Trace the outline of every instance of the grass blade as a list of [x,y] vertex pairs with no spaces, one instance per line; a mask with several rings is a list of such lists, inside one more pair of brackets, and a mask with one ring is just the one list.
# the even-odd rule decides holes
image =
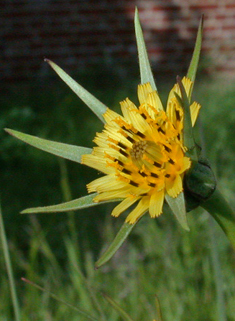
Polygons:
[[119,304],[112,299],[110,297],[103,293],[104,294],[102,294],[104,298],[108,301],[113,308],[117,311],[124,321],[133,321],[133,320],[119,305]]
[[20,310],[17,295],[16,290],[13,273],[11,262],[10,258],[8,245],[6,236],[5,231],[3,219],[1,209],[1,205],[0,207],[0,234],[3,250],[5,260],[6,268],[8,276],[10,288],[11,295],[14,313],[15,317],[15,321],[20,321]]
[[70,88],[87,106],[91,109],[102,122],[105,122],[103,116],[103,115],[108,107],[105,105],[96,98],[80,85],[64,71],[57,65],[53,62],[47,59],[44,60],[49,63],[49,64],[52,68],[58,75]]
[[[67,167],[66,160],[59,158],[60,174],[60,181],[61,189],[63,197],[63,201],[68,202],[72,200],[72,193],[69,182],[68,172]],[[72,238],[75,245],[76,247],[78,244],[78,237],[76,228],[75,215],[74,211],[71,211],[67,213],[68,221],[68,227]]]
[[46,290],[40,286],[24,278],[20,278],[23,279],[21,280],[33,286],[43,292],[45,292],[49,294],[51,298],[52,298],[58,301],[59,302],[64,304],[70,308],[73,308],[71,309],[75,310],[84,316],[88,319],[94,321],[101,321],[96,318],[92,316],[87,312],[76,307],[61,299],[58,296],[51,292]]
[[223,283],[224,285],[223,275],[221,270],[221,266],[219,257],[217,241],[215,233],[215,223],[211,216],[210,218],[209,216],[209,232],[211,247],[210,245],[211,252],[212,264],[214,272],[214,278],[216,290],[216,296],[218,316],[219,321],[227,321],[226,313],[225,294],[224,288]]
[[163,321],[162,316],[161,308],[159,300],[157,296],[155,298],[156,308],[157,312],[156,321]]
[[80,147],[78,146],[61,143],[44,139],[31,135],[27,134],[14,130],[6,128],[5,131],[16,138],[32,146],[44,151],[48,152],[52,154],[72,161],[80,163],[82,155],[86,154],[90,154],[92,151],[92,149],[84,147]]
[[[65,243],[67,251],[68,259],[68,266],[70,273],[69,273],[71,281],[75,289],[79,289],[79,299],[82,304],[83,301],[84,307],[85,305],[87,310],[89,306],[89,310],[93,309],[97,311],[102,321],[106,321],[106,317],[104,313],[103,308],[97,298],[97,291],[94,287],[90,285],[90,280],[83,274],[82,269],[82,262],[79,249],[76,249],[72,240],[66,238]],[[92,266],[92,271],[94,268],[93,263],[90,262]]]

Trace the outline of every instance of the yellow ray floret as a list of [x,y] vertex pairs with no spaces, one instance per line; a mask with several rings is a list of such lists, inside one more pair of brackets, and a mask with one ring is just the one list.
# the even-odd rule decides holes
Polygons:
[[[175,96],[174,92],[180,95],[179,85],[175,85],[169,94],[166,111],[165,112],[157,92],[148,84],[138,85],[138,96],[140,104],[138,107],[127,98],[121,103],[122,116],[108,108],[103,116],[106,122],[103,132],[97,134],[94,140],[97,146],[90,155],[83,155],[82,163],[94,168],[105,174],[87,185],[88,192],[97,192],[94,202],[110,200],[122,200],[113,210],[112,215],[116,217],[137,203],[127,217],[126,221],[133,225],[147,210],[152,218],[159,216],[162,212],[165,194],[175,198],[183,191],[183,179],[185,172],[192,166],[189,158],[185,156],[185,149],[183,143],[183,121],[184,113]],[[195,102],[190,106],[192,123],[194,125],[198,116],[200,105]],[[191,95],[192,82],[184,77],[182,81],[188,96]]]

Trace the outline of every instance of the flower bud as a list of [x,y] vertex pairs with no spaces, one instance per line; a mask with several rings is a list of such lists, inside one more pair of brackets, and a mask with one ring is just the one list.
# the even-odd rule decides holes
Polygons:
[[210,198],[216,188],[216,180],[213,172],[207,159],[203,158],[199,158],[199,161],[195,163],[191,169],[187,172],[184,178],[184,192],[186,204],[186,208],[187,212],[188,212],[200,205],[204,201]]

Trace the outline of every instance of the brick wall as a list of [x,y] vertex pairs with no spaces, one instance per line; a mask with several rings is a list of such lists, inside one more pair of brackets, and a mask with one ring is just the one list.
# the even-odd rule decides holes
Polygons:
[[198,24],[201,14],[205,13],[205,22],[202,65],[207,72],[213,75],[219,72],[234,77],[235,73],[235,0],[122,0],[116,1],[104,0],[4,0],[0,4],[0,78],[10,81],[44,76],[50,72],[43,60],[44,56],[54,60],[69,72],[83,68],[89,65],[105,64],[111,66],[130,64],[137,61],[133,24],[134,8],[138,6],[150,57],[154,68],[160,72],[173,73],[183,71],[188,64],[192,51]]

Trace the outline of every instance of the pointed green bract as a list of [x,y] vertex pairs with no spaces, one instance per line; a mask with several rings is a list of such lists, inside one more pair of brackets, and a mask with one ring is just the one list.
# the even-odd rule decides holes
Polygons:
[[13,136],[26,143],[37,148],[50,153],[57,156],[73,161],[80,163],[82,155],[86,154],[90,154],[93,150],[89,148],[66,144],[52,141],[44,139],[31,135],[20,132],[15,130],[10,129],[6,129],[4,130]]
[[166,201],[170,208],[173,213],[182,227],[186,230],[188,231],[190,230],[187,222],[186,211],[185,205],[184,194],[182,191],[176,198],[173,198],[167,194],[165,196]]
[[189,95],[189,101],[191,100],[191,96],[195,80],[198,67],[198,63],[199,61],[202,43],[203,24],[203,17],[202,15],[200,22],[198,30],[193,55],[190,64],[187,74],[187,76],[193,83],[190,94]]
[[182,108],[184,112],[183,125],[183,143],[186,148],[187,146],[186,156],[190,157],[191,160],[196,162],[198,159],[197,152],[196,148],[193,134],[193,130],[191,118],[190,105],[185,89],[179,76],[177,76],[177,82],[179,86],[181,94],[182,99],[175,92],[175,95]]
[[30,214],[49,213],[56,213],[72,211],[86,208],[110,202],[110,201],[93,202],[94,197],[98,194],[96,193],[92,193],[94,194],[84,196],[74,200],[55,205],[40,207],[30,208],[22,211],[21,214]]
[[119,304],[112,299],[110,297],[103,293],[102,295],[104,296],[104,297],[110,304],[119,314],[122,318],[122,320],[127,321],[134,321],[119,305]]
[[139,61],[140,71],[141,80],[141,84],[146,84],[144,83],[150,82],[151,86],[152,86],[153,90],[157,90],[153,75],[148,57],[142,30],[140,23],[138,12],[138,10],[136,7],[135,14],[135,30],[137,45]]
[[113,241],[106,251],[103,254],[99,260],[95,263],[95,267],[98,268],[99,268],[103,265],[113,256],[123,243],[130,233],[138,221],[133,224],[126,223],[124,223]]
[[53,62],[47,59],[44,60],[49,63],[49,64],[58,75],[74,92],[96,115],[104,124],[105,122],[103,116],[107,108],[107,106],[105,105],[96,98],[80,85],[71,77],[57,65]]
[[217,190],[215,190],[211,197],[206,201],[201,204],[200,205],[209,213],[210,213],[220,226],[223,230],[230,241],[233,247],[235,248],[235,213],[224,198],[222,194]]

